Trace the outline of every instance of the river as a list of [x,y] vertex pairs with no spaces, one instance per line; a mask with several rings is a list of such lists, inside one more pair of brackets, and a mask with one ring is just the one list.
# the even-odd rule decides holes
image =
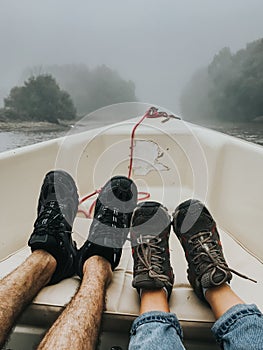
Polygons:
[[263,146],[263,122],[245,123],[229,123],[226,122],[222,123],[202,123],[200,124],[208,128],[213,129],[226,134],[254,143],[258,144],[262,146]]
[[[41,124],[34,124],[31,128],[27,125],[18,126],[11,128],[0,124],[0,152],[16,148],[59,137],[64,136],[70,131],[70,127],[53,126],[39,123]],[[219,124],[206,124],[205,126],[216,130],[263,146],[263,123],[223,123]],[[85,126],[78,126],[75,132],[79,132],[97,127],[104,126],[106,122],[97,122],[91,121],[90,124],[86,124]]]

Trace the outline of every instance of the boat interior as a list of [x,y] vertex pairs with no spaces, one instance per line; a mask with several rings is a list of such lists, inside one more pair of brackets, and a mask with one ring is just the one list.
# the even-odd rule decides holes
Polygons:
[[[255,303],[262,311],[263,277],[262,210],[263,147],[239,140],[232,137],[178,120],[172,119],[163,124],[161,120],[146,120],[137,130],[134,142],[134,156],[132,176],[139,190],[150,194],[149,200],[155,200],[163,203],[171,213],[180,202],[190,198],[197,198],[205,203],[217,222],[226,259],[230,267],[256,280],[257,284],[234,275],[230,285],[246,303]],[[4,277],[21,263],[30,253],[27,241],[32,231],[36,215],[37,202],[40,188],[45,174],[52,169],[63,169],[71,173],[77,184],[81,198],[99,188],[112,176],[118,174],[127,175],[130,156],[130,131],[138,119],[133,119],[124,122],[93,130],[2,153],[0,157],[1,215],[2,228],[0,258],[0,277]],[[170,301],[171,312],[175,312],[183,327],[185,348],[191,350],[219,349],[210,330],[215,320],[210,308],[196,297],[187,279],[187,266],[183,251],[172,230],[170,240],[171,262],[176,276]],[[129,242],[125,242],[121,262],[114,272],[112,282],[107,290],[106,303],[98,349],[127,349],[129,338],[129,328],[139,312],[139,298],[137,292],[132,287],[132,260]],[[75,293],[80,283],[79,277],[75,276],[56,285],[45,287],[22,314],[15,326],[5,349],[26,350],[35,348],[47,330],[62,311]],[[79,248],[87,238],[91,220],[79,213],[73,226],[73,236]],[[94,197],[84,202],[80,207],[84,212],[89,209]]]

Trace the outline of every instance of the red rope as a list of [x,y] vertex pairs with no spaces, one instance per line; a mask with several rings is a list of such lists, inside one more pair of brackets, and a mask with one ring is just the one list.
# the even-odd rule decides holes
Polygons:
[[144,115],[136,124],[133,128],[131,134],[130,151],[131,149],[129,167],[128,178],[131,178],[132,173],[133,163],[134,146],[135,132],[139,125],[147,118],[158,118],[163,116],[163,114],[158,112],[158,109],[154,108],[156,107],[151,107]]
[[88,195],[84,197],[79,201],[79,206],[81,204],[91,197],[98,193],[100,193],[101,189],[99,189],[95,191]]
[[[91,217],[92,219],[92,212],[94,208],[96,201],[95,199],[90,206],[90,207],[88,211],[86,211],[83,209],[78,209],[78,212],[84,214],[85,217],[90,219]],[[88,195],[84,197],[79,201],[79,205],[80,205],[90,198],[97,194],[101,192],[101,189],[98,189]]]
[[[129,165],[128,178],[131,178],[132,174],[133,167],[134,147],[135,134],[136,130],[143,121],[147,118],[153,118],[168,117],[167,113],[163,112],[158,112],[158,109],[154,107],[151,107],[135,125],[132,130],[130,140],[130,158]],[[95,206],[96,200],[94,200],[89,209],[87,213],[84,209],[80,209],[77,211],[84,214],[86,218],[92,218],[92,212]],[[80,200],[79,205],[83,203],[88,199],[96,194],[100,193],[101,189],[97,189],[99,190],[96,190],[90,194],[84,197]],[[150,193],[146,192],[139,192],[137,193],[142,195],[144,196],[137,199],[139,200],[144,200],[150,198]]]
[[142,197],[138,198],[138,201],[146,200],[146,199],[150,198],[150,193],[141,191],[142,192],[138,192],[139,195],[145,195]]
[[128,178],[131,178],[132,170],[133,166],[133,162],[134,144],[135,132],[138,127],[143,121],[147,116],[147,114],[145,114],[133,128],[132,131],[131,135],[130,150],[131,151],[130,155],[129,170],[128,174]]

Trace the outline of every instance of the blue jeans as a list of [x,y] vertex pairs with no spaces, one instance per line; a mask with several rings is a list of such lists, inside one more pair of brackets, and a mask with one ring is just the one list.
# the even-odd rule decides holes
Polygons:
[[[263,350],[263,316],[259,309],[254,305],[239,304],[231,308],[221,317],[216,321],[212,328],[212,331],[217,341],[224,350]],[[153,350],[157,349],[172,350],[185,350],[182,341],[182,330],[175,314],[155,311],[140,315],[134,322],[131,329],[131,334],[129,350]]]

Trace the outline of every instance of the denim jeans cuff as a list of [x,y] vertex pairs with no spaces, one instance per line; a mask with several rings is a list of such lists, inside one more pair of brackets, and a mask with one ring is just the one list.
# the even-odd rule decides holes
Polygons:
[[182,341],[183,335],[182,329],[176,316],[174,313],[163,312],[159,311],[150,311],[152,312],[147,312],[137,317],[133,323],[130,333],[132,334],[130,335],[135,335],[138,327],[139,327],[144,324],[152,322],[163,323],[169,324],[175,328],[177,333],[181,339]]
[[261,315],[261,313],[257,306],[253,304],[247,305],[249,304],[240,304],[236,305],[231,308],[216,321],[211,330],[214,334],[216,338],[217,342],[221,343],[224,335],[229,332],[230,328],[234,325],[236,321],[243,317],[250,315]]

